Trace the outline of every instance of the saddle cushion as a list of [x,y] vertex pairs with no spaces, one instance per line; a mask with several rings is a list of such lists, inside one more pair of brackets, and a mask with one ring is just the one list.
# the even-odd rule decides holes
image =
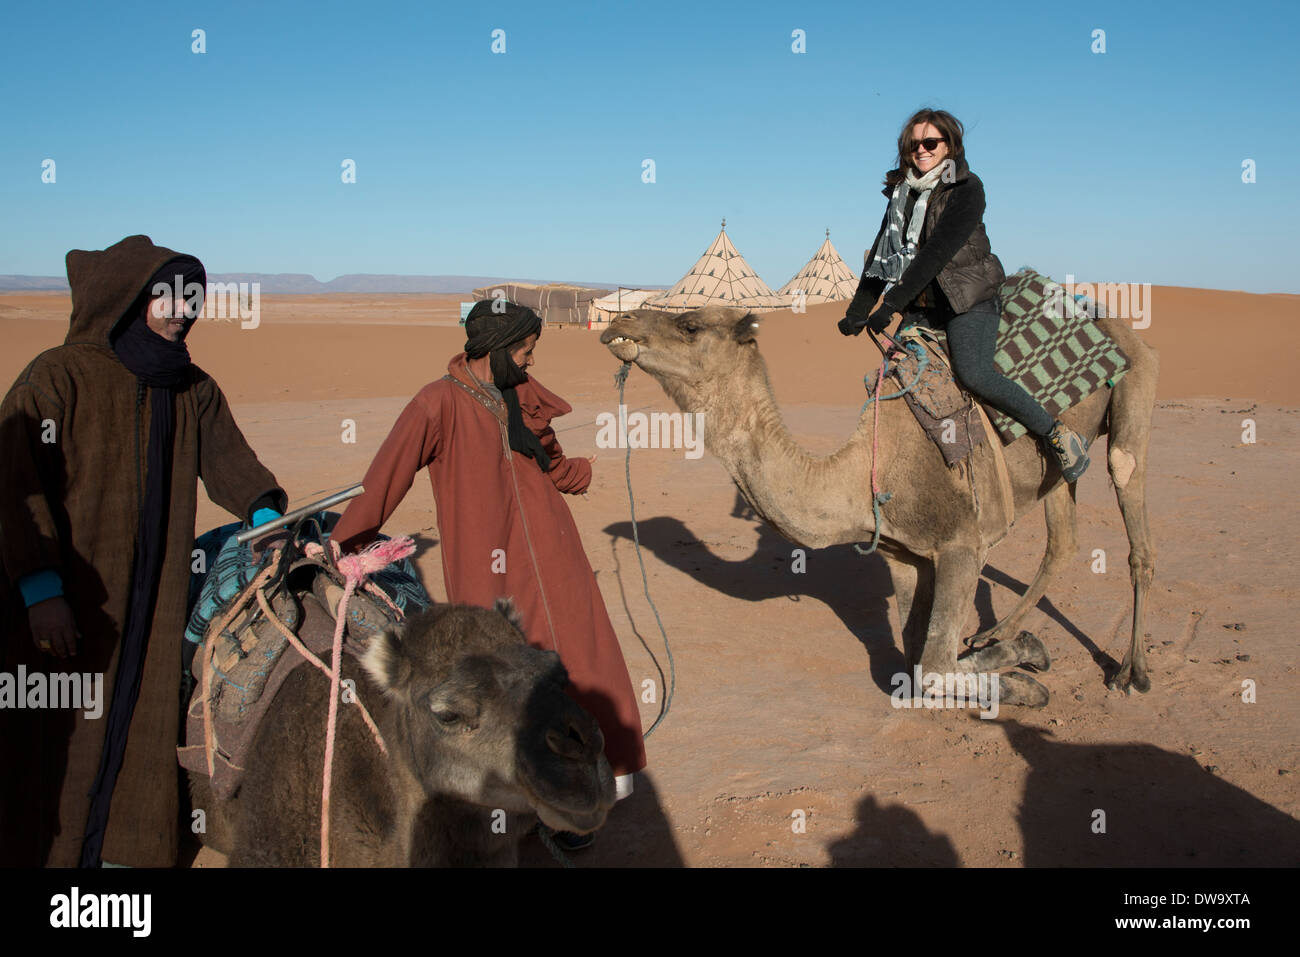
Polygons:
[[[1129,367],[1128,358],[1094,321],[1086,298],[1067,295],[1062,285],[1027,267],[1008,277],[1000,286],[1001,318],[995,362],[999,372],[1023,387],[1054,418],[1103,387],[1112,387]],[[1028,432],[1021,423],[985,404],[991,423],[1005,445]]]

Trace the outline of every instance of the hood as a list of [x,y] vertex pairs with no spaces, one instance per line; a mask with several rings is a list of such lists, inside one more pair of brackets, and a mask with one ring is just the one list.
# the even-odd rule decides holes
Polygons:
[[[111,348],[111,339],[123,319],[131,320],[142,306],[151,279],[163,267],[176,260],[197,260],[193,257],[156,245],[147,236],[135,234],[103,250],[70,250],[66,257],[66,268],[72,299],[70,328],[64,343],[91,343]],[[186,335],[193,323],[192,319],[185,329]]]

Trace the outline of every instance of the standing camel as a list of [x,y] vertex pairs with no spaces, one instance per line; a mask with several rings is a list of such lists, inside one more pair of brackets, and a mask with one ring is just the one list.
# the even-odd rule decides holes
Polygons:
[[[759,318],[742,309],[711,305],[682,315],[641,309],[618,317],[600,337],[613,355],[648,372],[682,411],[705,414],[705,446],[722,462],[757,515],[792,542],[810,549],[866,541],[875,533],[870,478],[875,443],[880,485],[894,494],[881,508],[879,547],[888,564],[898,600],[909,668],[919,664],[924,674],[990,672],[1027,663],[1045,671],[1051,662],[1039,638],[1016,629],[1029,610],[1043,597],[1051,580],[1077,552],[1075,486],[1065,483],[1057,466],[1046,460],[1031,435],[1004,447],[1017,517],[1042,499],[1047,522],[1047,547],[1036,576],[1009,615],[969,641],[985,645],[959,658],[961,632],[989,551],[999,536],[988,526],[993,509],[975,504],[996,502],[1000,493],[991,444],[976,446],[965,469],[949,468],[902,400],[881,403],[878,436],[872,435],[874,410],[866,409],[849,441],[833,453],[815,456],[799,446],[783,423],[757,343]],[[1109,682],[1111,689],[1148,691],[1150,684],[1142,641],[1144,600],[1153,576],[1155,553],[1147,523],[1145,495],[1147,453],[1158,370],[1158,356],[1122,321],[1102,317],[1096,321],[1128,356],[1130,367],[1113,389],[1101,389],[1059,417],[1089,441],[1108,433],[1108,463],[1130,544],[1129,564],[1133,591],[1132,639],[1124,660]],[[1042,707],[1050,699],[1046,687],[1022,671],[1000,674],[1000,703]]]

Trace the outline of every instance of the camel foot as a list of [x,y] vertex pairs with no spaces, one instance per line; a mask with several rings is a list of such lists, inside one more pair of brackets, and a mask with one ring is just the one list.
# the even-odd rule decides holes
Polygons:
[[1043,672],[1049,671],[1051,666],[1051,658],[1043,642],[1032,633],[1022,630],[1012,642],[1018,649],[1020,665],[1031,665],[1036,671]]
[[1151,686],[1149,676],[1144,672],[1134,674],[1129,667],[1125,665],[1110,680],[1106,686],[1111,690],[1122,690],[1127,695],[1131,695],[1133,688],[1142,693],[1148,692]]
[[998,699],[999,705],[1007,705],[1038,708],[1046,706],[1050,699],[1050,694],[1047,688],[1029,675],[1017,672],[1010,672],[999,675],[999,692]]

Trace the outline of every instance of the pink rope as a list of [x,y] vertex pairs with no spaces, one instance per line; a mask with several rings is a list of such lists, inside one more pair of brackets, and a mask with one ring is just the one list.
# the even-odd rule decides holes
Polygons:
[[340,695],[342,647],[347,605],[356,587],[366,576],[414,553],[415,547],[411,538],[404,536],[375,543],[357,554],[338,558],[338,570],[345,575],[345,587],[336,612],[336,627],[333,639],[331,669],[331,693],[327,720],[326,743],[322,788],[321,832],[320,855],[322,869],[329,867],[329,835],[332,768],[336,736],[337,708]]
[[877,469],[878,449],[880,398],[887,359],[882,359],[877,378],[873,417],[873,434],[871,472],[870,474],[873,499],[880,493],[877,480]]
[[[330,668],[295,636],[274,612],[265,597],[264,591],[258,591],[257,596],[260,605],[267,618],[280,632],[301,657],[328,677],[331,672]],[[358,695],[353,700],[378,747],[383,754],[388,755],[386,744],[373,718]]]

